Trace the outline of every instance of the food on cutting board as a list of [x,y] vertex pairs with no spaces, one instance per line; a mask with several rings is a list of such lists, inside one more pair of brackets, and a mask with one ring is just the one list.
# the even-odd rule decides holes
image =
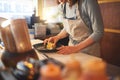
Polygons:
[[45,45],[46,49],[51,50],[55,49],[55,47],[54,43],[50,42],[49,42]]

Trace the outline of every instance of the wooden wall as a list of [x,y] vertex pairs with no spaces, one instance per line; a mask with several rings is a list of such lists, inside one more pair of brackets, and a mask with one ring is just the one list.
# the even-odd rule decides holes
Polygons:
[[35,15],[40,16],[40,17],[42,20],[44,15],[43,12],[43,8],[47,7],[56,6],[57,5],[56,0],[37,0],[37,4],[38,2],[37,7],[37,14]]
[[105,29],[104,27],[104,31],[105,30],[104,36],[102,40],[102,55],[101,53],[102,58],[108,62],[113,64],[118,65],[120,66],[120,2],[114,2],[110,3],[104,3],[100,4],[100,6],[103,18],[104,24]]

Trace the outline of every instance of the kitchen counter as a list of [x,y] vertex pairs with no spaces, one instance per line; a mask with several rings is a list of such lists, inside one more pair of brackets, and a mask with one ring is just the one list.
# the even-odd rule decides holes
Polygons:
[[[74,58],[76,59],[80,62],[81,66],[84,66],[84,64],[91,60],[103,60],[101,58],[93,56],[83,53],[77,53],[68,55],[64,55],[55,53],[46,53],[48,56],[53,58],[61,62],[66,63],[71,59]],[[107,71],[108,75],[113,76],[119,76],[120,78],[120,67],[107,63]],[[41,53],[40,51],[39,53],[36,49],[36,52],[38,56],[38,57],[40,60],[45,58],[43,56]],[[32,46],[34,44],[44,42],[40,40],[33,41],[35,40],[30,41],[32,42]],[[118,80],[120,80],[119,78]]]
[[[79,61],[81,65],[85,66],[84,65],[85,63],[89,61],[94,59],[95,60],[103,60],[100,58],[88,55],[84,53],[76,53],[68,55],[59,54],[55,53],[46,53],[48,56],[53,58],[63,63],[66,63],[73,58]],[[38,56],[39,60],[40,59],[44,58],[40,52],[37,52]],[[44,52],[44,54],[45,54],[45,53]]]
[[[93,56],[83,53],[77,53],[68,55],[64,55],[55,53],[46,53],[48,56],[53,58],[63,63],[67,63],[69,60],[73,58],[79,61],[82,67],[83,65],[84,67],[85,63],[86,63],[90,61],[91,60],[101,60],[103,59]],[[110,64],[107,63],[107,71],[108,75],[113,76],[119,76],[120,78],[120,67]],[[37,51],[36,51],[39,59],[41,60],[45,58],[43,56],[41,53]]]
[[[69,55],[65,55],[54,53],[45,53],[50,57],[55,58],[55,59],[60,61],[64,63],[66,63],[69,59],[74,58],[78,60],[78,62],[79,60],[82,65],[88,61],[91,60],[95,59],[96,60],[103,60],[101,58],[93,56],[83,53],[76,53]],[[35,44],[44,42],[41,40],[31,40],[32,45]],[[43,57],[41,53],[40,51],[39,53],[36,49],[36,52],[38,56],[39,59],[43,59]]]
[[[81,66],[85,66],[83,65],[89,61],[94,59],[95,60],[103,60],[101,58],[93,56],[83,53],[78,53],[67,55],[63,55],[55,53],[46,53],[48,56],[53,58],[61,62],[66,63],[71,59],[75,58],[76,59],[80,62]],[[117,76],[118,77],[119,76],[120,78],[120,67],[113,65],[107,63],[107,71],[108,75],[115,77]],[[37,54],[39,60],[41,60],[45,58],[41,53],[42,52],[38,52],[36,49],[35,51],[36,53],[34,54]],[[35,44],[43,42],[44,41],[38,40],[31,40],[32,45]],[[114,80],[113,78],[112,80]],[[120,80],[119,78],[118,80]]]

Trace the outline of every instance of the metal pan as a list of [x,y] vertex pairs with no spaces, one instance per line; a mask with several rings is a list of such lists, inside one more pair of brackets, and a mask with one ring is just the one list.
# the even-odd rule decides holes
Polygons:
[[34,44],[33,47],[39,51],[41,52],[48,53],[57,52],[57,49],[55,49],[59,47],[63,45],[60,44],[58,44],[55,46],[57,47],[51,50],[46,49],[44,45],[44,43],[37,43],[39,44]]

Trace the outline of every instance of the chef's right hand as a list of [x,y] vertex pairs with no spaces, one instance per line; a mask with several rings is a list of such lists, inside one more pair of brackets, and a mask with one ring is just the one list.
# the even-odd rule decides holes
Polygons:
[[52,37],[51,37],[47,39],[44,40],[44,45],[48,42],[50,42],[54,44],[55,46],[58,40],[59,40],[58,36],[54,36]]

